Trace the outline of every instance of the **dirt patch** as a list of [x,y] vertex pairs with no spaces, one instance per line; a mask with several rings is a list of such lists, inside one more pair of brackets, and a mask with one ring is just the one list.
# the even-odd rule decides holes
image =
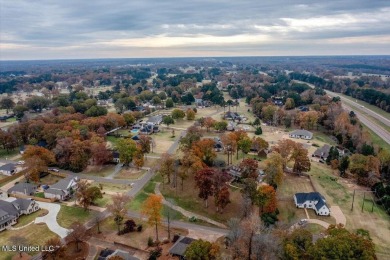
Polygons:
[[113,178],[118,179],[138,179],[142,177],[145,172],[144,170],[132,168],[127,168],[129,169],[123,169]]

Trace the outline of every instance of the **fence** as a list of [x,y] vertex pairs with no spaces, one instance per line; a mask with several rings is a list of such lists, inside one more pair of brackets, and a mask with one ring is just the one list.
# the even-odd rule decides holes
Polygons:
[[10,197],[21,198],[25,198],[23,199],[29,198],[34,199],[36,201],[47,202],[51,203],[55,201],[56,200],[52,198],[52,199],[38,197],[26,195],[20,194],[16,194],[12,193],[14,194],[9,194]]

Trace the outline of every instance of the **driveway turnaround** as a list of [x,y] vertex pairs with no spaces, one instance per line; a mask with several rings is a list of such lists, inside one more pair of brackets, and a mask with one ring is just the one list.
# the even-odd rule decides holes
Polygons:
[[62,238],[66,237],[68,233],[69,230],[62,227],[58,224],[57,220],[57,216],[60,210],[61,206],[57,204],[53,203],[42,202],[38,202],[39,206],[44,209],[48,210],[48,214],[42,217],[38,217],[35,219],[35,223],[46,223],[49,229],[53,232],[60,236]]
[[342,224],[344,227],[346,224],[346,218],[342,211],[341,210],[339,206],[331,206],[330,208],[331,216],[335,218],[337,224]]

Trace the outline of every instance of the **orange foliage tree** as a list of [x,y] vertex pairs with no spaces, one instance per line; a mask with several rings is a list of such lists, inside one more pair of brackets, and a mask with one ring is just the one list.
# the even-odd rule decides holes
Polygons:
[[156,236],[156,241],[158,241],[159,240],[158,235],[158,227],[161,223],[161,219],[162,201],[162,196],[154,194],[151,194],[146,200],[143,205],[142,212],[144,214],[148,217],[148,223],[155,226]]
[[206,164],[210,166],[211,166],[214,160],[217,156],[217,155],[214,148],[215,141],[209,138],[205,138],[193,143],[191,149],[193,154],[199,158]]
[[26,162],[26,165],[28,169],[26,176],[27,179],[30,179],[35,182],[38,182],[40,178],[40,173],[43,172],[47,172],[48,168],[48,165],[55,163],[55,158],[54,154],[50,151],[42,147],[36,146],[27,146],[27,148],[24,153],[22,157]]
[[260,214],[267,213],[272,213],[276,211],[277,205],[276,192],[274,188],[272,186],[268,185],[261,185],[258,189],[257,200],[256,198],[256,203],[259,207],[259,212]]

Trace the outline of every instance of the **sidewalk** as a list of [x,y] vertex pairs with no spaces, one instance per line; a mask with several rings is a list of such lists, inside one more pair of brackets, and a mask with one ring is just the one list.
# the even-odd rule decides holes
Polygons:
[[159,187],[161,183],[156,183],[155,190],[155,194],[160,195],[163,197],[163,204],[164,204],[173,209],[179,212],[185,216],[189,218],[191,217],[195,217],[198,219],[202,220],[219,227],[222,228],[227,228],[224,224],[217,222],[211,219],[186,210],[178,206],[174,205],[170,202],[166,200],[165,199],[162,195],[160,191]]

